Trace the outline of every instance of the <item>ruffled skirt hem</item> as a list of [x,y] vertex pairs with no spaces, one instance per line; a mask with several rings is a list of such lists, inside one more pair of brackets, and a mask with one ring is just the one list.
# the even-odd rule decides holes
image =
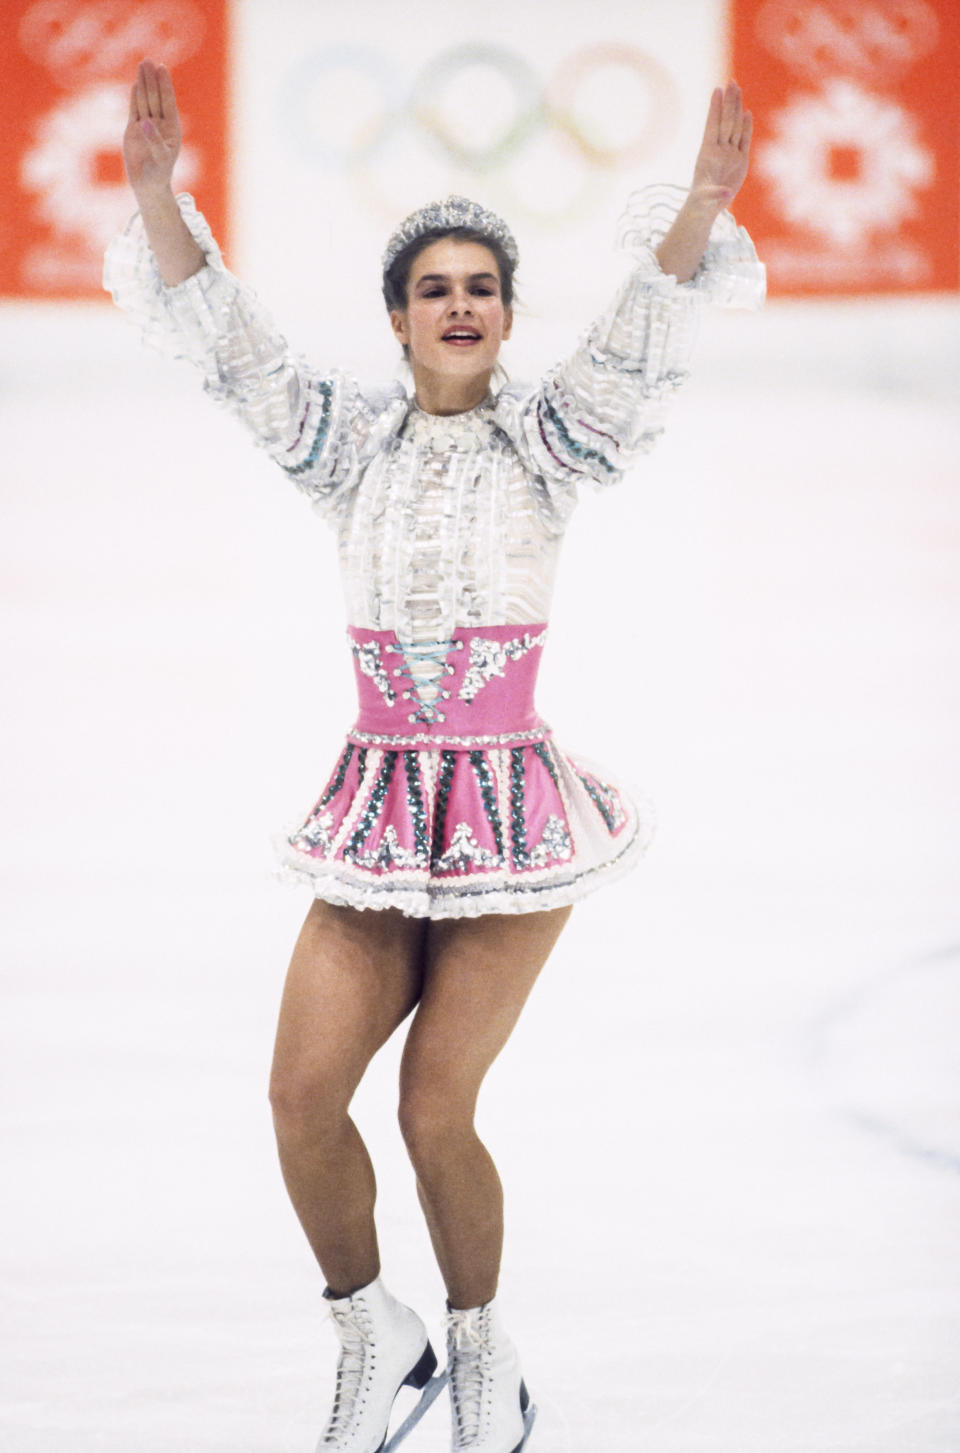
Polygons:
[[571,904],[631,871],[649,844],[656,824],[652,803],[632,786],[627,790],[593,764],[562,751],[551,741],[531,745],[471,751],[359,749],[348,741],[323,794],[304,819],[274,840],[280,864],[276,877],[287,886],[309,886],[315,898],[359,909],[396,909],[409,916],[436,919],[542,911]]

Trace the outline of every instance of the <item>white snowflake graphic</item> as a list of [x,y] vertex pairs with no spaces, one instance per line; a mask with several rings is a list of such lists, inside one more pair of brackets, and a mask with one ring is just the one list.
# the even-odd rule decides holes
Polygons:
[[[82,238],[92,250],[101,253],[112,237],[119,232],[136,207],[126,181],[106,182],[97,177],[97,159],[105,153],[118,154],[128,112],[128,94],[125,86],[106,84],[90,87],[63,100],[41,119],[35,144],[24,153],[20,169],[24,187],[37,194],[36,211],[62,235]],[[186,146],[181,149],[174,180],[178,188],[190,186],[198,171],[198,155]]]
[[[935,177],[935,158],[918,140],[914,119],[897,103],[879,97],[847,81],[834,80],[817,95],[799,95],[775,116],[776,137],[759,148],[758,170],[771,186],[775,208],[790,222],[812,230],[838,246],[847,247],[864,241],[872,232],[896,230],[904,220],[917,214],[916,190],[928,186]],[[855,159],[854,175],[835,175],[831,165],[839,150]]]

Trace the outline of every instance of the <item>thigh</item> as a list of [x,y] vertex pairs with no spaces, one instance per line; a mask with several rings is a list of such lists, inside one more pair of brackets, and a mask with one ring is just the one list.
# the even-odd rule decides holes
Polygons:
[[449,919],[430,922],[425,944],[423,983],[419,1004],[407,1036],[401,1070],[401,1094],[405,1098],[425,1093],[450,1094],[473,1105],[486,1072],[508,1040],[538,976],[572,910],[567,908],[517,915],[486,915],[473,919]]
[[317,899],[308,913],[294,950],[284,986],[276,1038],[271,1083],[275,1091],[325,1079],[339,1084],[348,1101],[371,1057],[415,1006],[421,990],[426,920],[408,917],[395,910],[360,910],[333,905]]

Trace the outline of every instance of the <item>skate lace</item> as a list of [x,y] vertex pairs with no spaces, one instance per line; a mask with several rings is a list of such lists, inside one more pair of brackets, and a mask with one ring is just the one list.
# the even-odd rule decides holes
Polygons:
[[456,1428],[456,1445],[458,1449],[467,1447],[479,1438],[483,1407],[483,1396],[490,1351],[488,1319],[484,1318],[482,1310],[472,1309],[468,1311],[451,1313],[448,1328],[448,1352],[451,1398]]
[[320,1441],[320,1446],[335,1446],[351,1432],[367,1370],[369,1348],[373,1341],[373,1327],[365,1308],[360,1303],[344,1310],[331,1306],[328,1315],[334,1323],[340,1345],[333,1404],[328,1422]]

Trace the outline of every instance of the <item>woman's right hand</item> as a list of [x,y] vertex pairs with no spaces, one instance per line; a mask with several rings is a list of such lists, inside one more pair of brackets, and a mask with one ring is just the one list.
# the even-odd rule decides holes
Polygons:
[[123,157],[130,185],[138,198],[170,190],[173,170],[181,146],[181,130],[173,84],[169,73],[163,65],[157,66],[145,59],[138,67],[137,79],[131,90],[129,117],[123,140]]

